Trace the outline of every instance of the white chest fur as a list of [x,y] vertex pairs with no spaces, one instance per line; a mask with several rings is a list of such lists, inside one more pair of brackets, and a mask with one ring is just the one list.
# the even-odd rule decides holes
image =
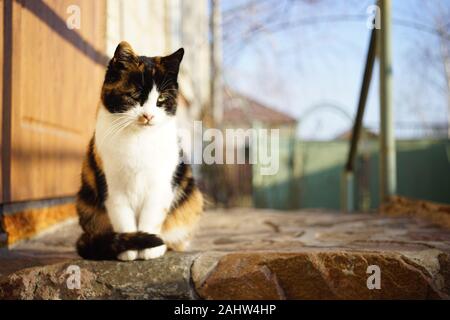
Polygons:
[[110,133],[112,122],[117,116],[111,114],[102,108],[98,115],[96,129],[96,144],[100,156],[102,160],[108,188],[108,196],[105,204],[114,229],[118,232],[133,232],[138,230],[153,233],[159,233],[161,224],[173,200],[173,194],[171,186],[172,177],[178,163],[178,157],[179,153],[175,118],[169,119],[155,126],[143,127],[135,123],[115,134]]

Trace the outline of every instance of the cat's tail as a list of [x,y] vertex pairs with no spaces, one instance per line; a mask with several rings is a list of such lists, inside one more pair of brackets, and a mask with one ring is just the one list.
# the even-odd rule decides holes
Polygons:
[[115,260],[120,253],[129,250],[141,250],[159,246],[164,244],[163,240],[156,235],[142,232],[126,233],[116,233],[112,232],[110,233],[96,235],[92,235],[87,233],[83,233],[78,240],[76,244],[77,252],[82,258],[90,260]]

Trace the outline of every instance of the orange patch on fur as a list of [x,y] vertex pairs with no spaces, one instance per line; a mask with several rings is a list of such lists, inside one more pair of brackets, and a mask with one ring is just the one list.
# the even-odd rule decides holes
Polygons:
[[94,189],[96,188],[95,175],[91,167],[89,166],[88,161],[86,158],[83,162],[82,169],[82,175],[86,182],[90,187]]
[[80,224],[84,231],[91,234],[101,234],[112,231],[112,226],[110,222],[109,216],[105,210],[96,208],[89,205],[85,203],[80,199],[78,199],[76,205],[80,219]]
[[155,68],[153,73],[154,75],[156,70],[160,72],[160,73],[164,73],[165,71],[165,69],[162,63],[160,62],[162,61],[161,57],[156,57],[154,58],[155,64]]
[[201,193],[197,188],[184,203],[179,207],[169,213],[166,219],[163,224],[162,231],[163,234],[179,228],[179,229],[183,229],[188,230],[189,233],[188,238],[183,241],[178,242],[174,243],[167,243],[168,247],[176,251],[184,251],[186,242],[192,234],[203,212],[203,197]]
[[103,172],[103,165],[102,160],[99,154],[98,154],[96,145],[94,142],[93,148],[93,152],[95,160],[99,169]]

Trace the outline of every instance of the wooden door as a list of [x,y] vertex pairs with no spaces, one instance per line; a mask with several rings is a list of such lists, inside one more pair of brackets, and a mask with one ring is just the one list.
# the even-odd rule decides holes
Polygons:
[[[10,21],[12,39],[10,48],[4,48],[3,52],[11,51],[10,94],[10,103],[2,108],[9,108],[9,112],[3,110],[3,115],[8,115],[10,123],[2,128],[2,141],[10,141],[9,146],[2,146],[3,157],[2,170],[3,202],[11,202],[51,198],[74,195],[79,185],[81,162],[94,126],[96,108],[99,102],[100,88],[104,73],[104,68],[107,58],[104,54],[105,50],[106,7],[105,0],[16,0],[3,7],[11,11],[11,19],[4,18],[4,22]],[[65,21],[79,9],[80,29],[69,29]]]

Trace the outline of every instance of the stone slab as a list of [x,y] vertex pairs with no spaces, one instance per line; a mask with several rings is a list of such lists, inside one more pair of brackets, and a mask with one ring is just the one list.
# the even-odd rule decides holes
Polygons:
[[[113,261],[97,262],[79,260],[74,250],[73,245],[80,231],[76,224],[66,225],[38,238],[19,244],[10,250],[0,252],[0,299],[186,299],[448,299],[450,295],[450,231],[424,220],[412,217],[390,217],[377,214],[342,214],[317,210],[289,212],[282,212],[270,210],[237,209],[233,210],[208,212],[202,221],[189,253],[170,253],[159,259],[150,261],[118,262]],[[79,265],[82,276],[82,287],[79,291],[67,289],[68,265]],[[381,277],[381,289],[368,289],[368,266],[379,266]]]

